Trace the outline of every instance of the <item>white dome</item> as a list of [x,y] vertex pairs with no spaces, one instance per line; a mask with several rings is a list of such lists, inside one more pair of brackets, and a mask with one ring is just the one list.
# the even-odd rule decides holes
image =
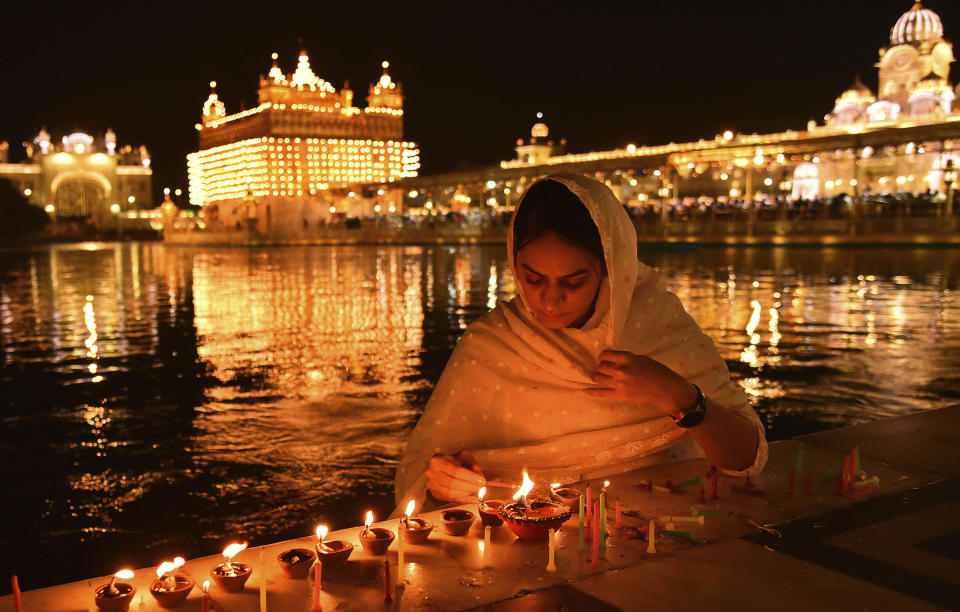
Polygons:
[[921,42],[941,39],[943,35],[943,28],[939,16],[931,10],[923,8],[922,3],[917,0],[911,9],[903,14],[891,30],[890,41],[892,46],[914,42]]
[[537,123],[532,126],[531,132],[531,136],[534,138],[544,138],[548,137],[549,131],[547,126],[543,123]]

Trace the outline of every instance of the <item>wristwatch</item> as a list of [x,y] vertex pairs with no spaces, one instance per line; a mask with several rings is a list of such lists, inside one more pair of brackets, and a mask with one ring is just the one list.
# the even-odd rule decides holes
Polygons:
[[706,397],[700,388],[694,384],[693,386],[697,393],[697,398],[693,406],[683,411],[677,416],[673,418],[676,425],[681,428],[691,428],[697,426],[703,421],[706,411]]

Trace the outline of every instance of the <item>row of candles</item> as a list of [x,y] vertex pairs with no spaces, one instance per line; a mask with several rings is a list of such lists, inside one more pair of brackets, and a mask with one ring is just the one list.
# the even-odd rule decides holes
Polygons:
[[[598,566],[601,551],[606,550],[607,530],[607,492],[609,481],[604,482],[598,496],[594,501],[592,486],[588,484],[585,496],[575,489],[563,488],[557,483],[550,486],[552,499],[527,499],[535,484],[524,470],[522,484],[513,496],[513,504],[485,499],[486,487],[480,489],[477,496],[477,509],[484,527],[482,554],[486,559],[491,547],[491,528],[506,523],[520,539],[548,542],[548,571],[556,571],[557,530],[571,515],[573,506],[579,502],[579,551],[586,551],[586,538],[592,539],[592,566]],[[316,528],[316,553],[303,547],[286,551],[277,558],[288,577],[307,577],[312,567],[314,575],[313,605],[315,610],[320,610],[323,566],[336,567],[345,565],[354,547],[346,540],[325,541],[330,529],[325,524]],[[183,604],[194,585],[192,578],[175,572],[186,562],[181,556],[159,565],[149,591],[161,607],[172,608]],[[122,612],[129,607],[135,592],[133,585],[121,581],[133,578],[133,571],[127,569],[116,572],[108,583],[92,590],[95,607],[103,612]],[[211,569],[210,574],[220,588],[229,592],[241,591],[254,569],[249,565],[232,559],[247,547],[247,543],[232,543],[222,551],[225,562]],[[406,544],[425,544],[434,526],[428,520],[414,516],[415,500],[410,500],[397,527],[398,581],[403,577]],[[359,542],[368,554],[384,556],[384,582],[385,598],[390,600],[392,583],[389,560],[385,554],[395,538],[394,532],[384,528],[373,527],[373,511],[367,511]],[[470,510],[454,509],[442,511],[444,530],[450,535],[465,535],[476,518]],[[208,612],[210,583],[207,579],[202,586],[202,611]],[[22,612],[18,585],[14,576],[13,583],[15,611]],[[656,552],[654,543],[655,523],[650,519],[648,552]],[[266,612],[266,585],[264,580],[259,589],[261,612]],[[615,527],[622,527],[621,502],[615,500]],[[703,524],[703,516],[695,517],[665,517],[679,522],[690,520]],[[261,572],[265,570],[262,550],[260,556]],[[511,486],[507,483],[487,483],[492,485]]]

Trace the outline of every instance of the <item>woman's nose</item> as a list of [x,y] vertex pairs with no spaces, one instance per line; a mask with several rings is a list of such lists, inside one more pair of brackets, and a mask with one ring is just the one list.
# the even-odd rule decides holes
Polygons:
[[557,310],[559,306],[564,300],[565,297],[562,290],[558,287],[554,287],[548,286],[544,291],[542,298],[545,308],[550,311]]

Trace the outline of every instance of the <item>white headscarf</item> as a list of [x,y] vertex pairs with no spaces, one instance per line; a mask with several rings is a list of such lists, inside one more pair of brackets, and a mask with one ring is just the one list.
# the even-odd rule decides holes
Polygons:
[[[760,442],[754,464],[744,472],[759,472],[767,461],[767,447],[763,426],[741,390],[730,381],[728,369],[708,336],[702,333],[675,295],[667,291],[655,271],[638,261],[636,231],[623,207],[606,185],[580,176],[563,175],[544,178],[563,184],[586,206],[600,233],[608,275],[601,284],[593,316],[580,328],[552,330],[544,326],[526,306],[521,283],[517,283],[520,295],[476,320],[466,330],[453,353],[413,433],[398,468],[395,485],[398,505],[411,498],[424,502],[427,464],[432,455],[472,451],[488,480],[518,482],[525,467],[536,483],[567,483],[661,463],[704,456],[698,444],[657,407],[587,396],[582,390],[596,386],[591,377],[596,368],[599,354],[608,348],[633,352],[659,361],[699,386],[708,397],[750,422],[758,429]],[[509,264],[517,279],[513,248],[515,213],[507,238]]]

